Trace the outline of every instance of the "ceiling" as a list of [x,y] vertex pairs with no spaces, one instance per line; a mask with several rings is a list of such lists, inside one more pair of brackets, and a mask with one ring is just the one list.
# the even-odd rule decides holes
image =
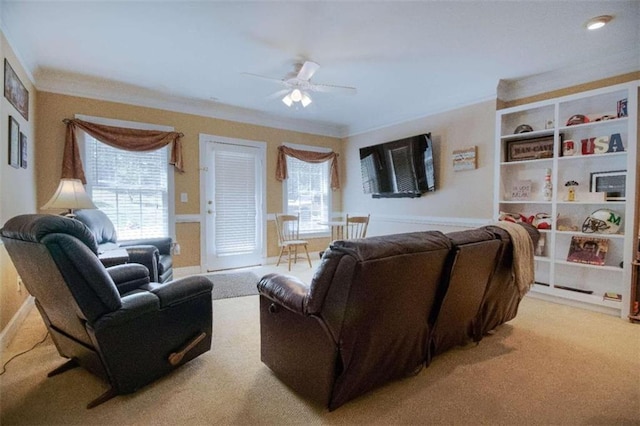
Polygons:
[[[383,127],[496,97],[499,81],[515,81],[563,69],[576,70],[629,61],[636,70],[640,69],[640,1],[340,1],[327,2],[293,1],[272,2],[220,1],[59,1],[0,1],[0,25],[14,50],[40,90],[97,98],[343,137]],[[251,73],[281,79],[294,70],[294,65],[309,59],[321,65],[311,82],[356,87],[357,95],[312,93],[313,103],[306,108],[289,108],[271,94],[283,88],[276,83],[242,74]],[[605,13],[616,18],[602,30],[588,32],[583,26],[588,19]]]

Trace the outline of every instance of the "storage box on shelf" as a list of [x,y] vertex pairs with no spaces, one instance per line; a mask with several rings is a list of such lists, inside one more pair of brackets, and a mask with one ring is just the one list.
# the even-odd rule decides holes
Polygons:
[[[638,81],[502,110],[496,114],[496,144],[495,216],[537,221],[551,229],[543,230],[540,246],[536,248],[536,282],[532,294],[541,297],[624,317],[633,312],[632,271],[637,248],[632,247],[639,228],[635,216],[638,201],[636,197],[638,113]],[[515,130],[522,124],[530,125],[533,131],[514,135]],[[545,187],[545,175],[550,175],[551,197]]]

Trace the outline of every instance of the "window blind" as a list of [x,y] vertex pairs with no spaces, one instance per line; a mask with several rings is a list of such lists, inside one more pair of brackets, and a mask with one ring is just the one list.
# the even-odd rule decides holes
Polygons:
[[219,150],[215,152],[214,162],[216,191],[215,192],[215,240],[216,254],[220,256],[253,252],[258,250],[258,233],[256,221],[256,216],[258,212],[257,186],[257,158],[255,154],[249,153]]
[[114,224],[120,240],[142,238],[169,236],[168,215],[168,190],[167,171],[168,151],[166,147],[155,151],[141,152],[125,151],[105,144],[86,134],[85,139],[85,173],[87,177],[87,190],[96,206],[106,213]]
[[330,195],[329,184],[329,162],[317,163],[309,163],[287,156],[288,178],[286,182],[287,188],[287,213],[292,214],[299,214],[300,220],[300,233],[326,232],[326,226],[318,224],[329,220],[329,199]]

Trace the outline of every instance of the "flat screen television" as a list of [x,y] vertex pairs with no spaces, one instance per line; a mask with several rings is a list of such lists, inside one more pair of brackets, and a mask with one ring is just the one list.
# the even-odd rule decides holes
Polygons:
[[431,134],[429,133],[367,147],[360,148],[360,161],[364,194],[371,194],[375,198],[382,198],[419,197],[426,192],[435,191],[435,174],[433,148]]

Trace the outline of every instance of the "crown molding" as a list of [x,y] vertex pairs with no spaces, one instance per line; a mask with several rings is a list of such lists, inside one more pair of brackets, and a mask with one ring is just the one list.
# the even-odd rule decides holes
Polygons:
[[512,80],[499,80],[497,98],[507,102],[577,85],[633,72],[640,70],[640,52],[637,48],[622,51],[609,55],[603,55],[587,63],[582,63],[547,72]]
[[374,127],[361,127],[353,126],[349,127],[348,133],[345,137],[352,137],[366,134],[398,126],[404,125],[436,115],[456,110],[481,103],[496,100],[496,92],[494,91],[481,97],[472,100],[466,99],[462,96],[448,99],[446,103],[430,109],[425,109],[424,111],[417,115],[392,122],[386,123],[382,125]]
[[113,81],[74,74],[39,70],[36,74],[36,89],[40,91],[114,102],[191,114],[249,124],[324,136],[340,138],[346,137],[347,127],[316,121],[284,118],[254,110],[227,105],[211,101],[183,97]]

